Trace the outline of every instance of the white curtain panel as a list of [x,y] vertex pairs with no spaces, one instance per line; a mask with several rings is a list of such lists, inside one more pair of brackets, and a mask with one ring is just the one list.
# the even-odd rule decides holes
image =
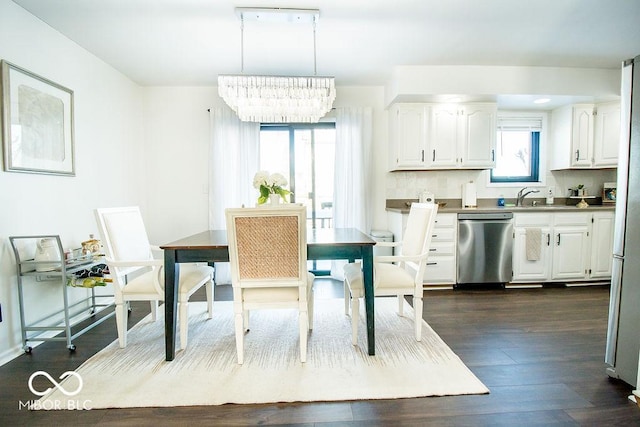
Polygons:
[[[257,200],[258,193],[253,187],[253,178],[259,167],[259,142],[260,124],[240,121],[235,113],[227,107],[210,109],[210,130],[209,181],[209,229],[225,229],[225,208],[231,207],[254,206]],[[216,284],[231,283],[228,263],[216,263]]]
[[[372,120],[373,113],[370,107],[354,107],[352,108],[336,108],[336,131],[334,209],[334,228],[351,227],[356,228],[365,233],[370,233],[371,217],[370,200],[367,196],[373,189],[368,187],[371,180]],[[343,280],[343,271],[344,261],[333,261],[331,275],[338,280]]]

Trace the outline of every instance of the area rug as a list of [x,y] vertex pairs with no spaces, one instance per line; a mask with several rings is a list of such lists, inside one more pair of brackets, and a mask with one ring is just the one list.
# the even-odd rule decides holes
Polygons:
[[[414,341],[412,309],[407,303],[403,317],[397,314],[397,300],[393,298],[375,298],[376,356],[367,355],[365,320],[361,315],[358,346],[351,345],[350,318],[344,314],[343,299],[316,299],[313,331],[309,335],[307,363],[300,363],[297,318],[295,310],[264,310],[251,313],[250,330],[245,337],[245,363],[237,365],[232,306],[232,302],[215,302],[213,319],[206,319],[206,303],[194,302],[189,305],[190,316],[188,346],[170,362],[164,360],[164,324],[162,319],[155,322],[146,317],[129,331],[127,348],[119,349],[117,340],[88,360],[48,395],[41,399],[39,408],[66,408],[67,402],[75,408],[97,409],[102,408],[149,407],[294,402],[360,400],[470,394],[485,394],[490,392],[430,327],[424,322],[422,342]],[[62,391],[73,392],[80,389],[79,393],[68,397]]]

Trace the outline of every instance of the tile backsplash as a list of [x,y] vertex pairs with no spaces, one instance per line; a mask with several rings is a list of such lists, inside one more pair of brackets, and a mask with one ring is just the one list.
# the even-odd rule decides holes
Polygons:
[[[453,199],[460,198],[463,184],[470,181],[476,182],[477,198],[497,198],[501,196],[513,198],[524,185],[499,185],[489,183],[489,170],[445,170],[441,171],[413,171],[391,172],[387,173],[386,188],[386,199],[417,199],[419,194],[426,190],[432,192],[436,199]],[[615,182],[617,177],[616,168],[591,170],[565,170],[548,172],[542,184],[526,185],[540,190],[540,196],[544,197],[551,188],[555,197],[566,197],[569,193],[568,189],[583,184],[587,190],[588,194],[600,196],[604,182]]]

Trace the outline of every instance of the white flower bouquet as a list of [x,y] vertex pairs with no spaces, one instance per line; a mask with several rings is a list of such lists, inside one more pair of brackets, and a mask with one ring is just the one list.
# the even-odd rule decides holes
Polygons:
[[278,173],[269,174],[269,171],[258,171],[255,175],[253,181],[254,188],[259,189],[260,195],[258,199],[258,204],[262,204],[266,203],[270,195],[275,194],[279,195],[282,199],[286,201],[286,196],[293,193],[283,187],[289,184],[287,180],[282,174]]

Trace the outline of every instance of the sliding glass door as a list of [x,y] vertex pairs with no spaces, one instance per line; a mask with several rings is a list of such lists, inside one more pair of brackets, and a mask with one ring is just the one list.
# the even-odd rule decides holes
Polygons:
[[[293,193],[290,201],[304,204],[307,208],[307,223],[309,229],[322,228],[331,228],[333,224],[333,200],[335,145],[335,123],[318,123],[316,124],[262,125],[260,135],[260,169],[283,174],[289,180],[289,188]],[[330,269],[330,262],[315,262],[311,269],[320,274]]]

